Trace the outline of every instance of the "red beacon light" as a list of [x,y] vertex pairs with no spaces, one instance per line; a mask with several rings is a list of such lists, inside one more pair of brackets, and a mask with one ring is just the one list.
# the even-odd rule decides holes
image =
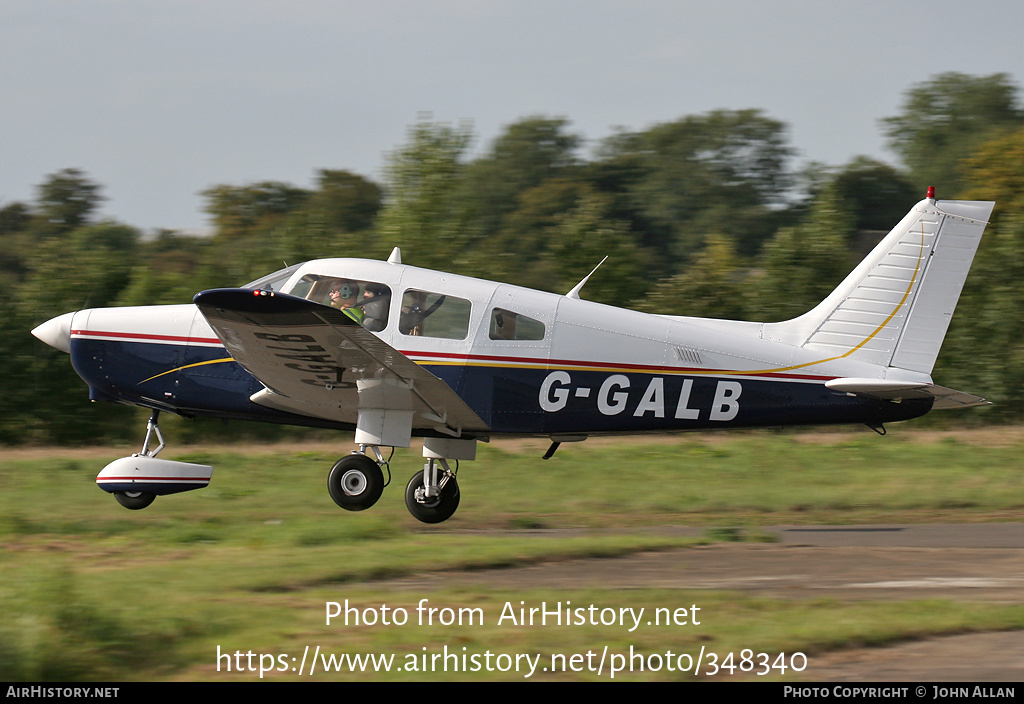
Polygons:
[[935,198],[935,187],[930,185],[927,189],[926,198],[932,200],[936,199]]

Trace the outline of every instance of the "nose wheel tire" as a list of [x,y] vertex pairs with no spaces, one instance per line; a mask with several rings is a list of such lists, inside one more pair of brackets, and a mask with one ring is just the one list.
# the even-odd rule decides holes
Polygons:
[[152,504],[156,497],[154,493],[140,492],[114,492],[114,497],[120,505],[130,510],[140,510],[145,508]]
[[339,460],[331,469],[328,480],[328,490],[335,503],[343,509],[353,511],[361,511],[369,508],[375,504],[381,496],[384,486],[383,472],[377,462],[364,455],[350,455]]
[[439,496],[428,499],[423,498],[424,489],[423,472],[420,471],[413,475],[408,483],[405,496],[407,508],[416,519],[424,523],[433,524],[443,522],[452,516],[458,508],[460,500],[460,492],[455,476],[449,476],[446,483],[441,487]]

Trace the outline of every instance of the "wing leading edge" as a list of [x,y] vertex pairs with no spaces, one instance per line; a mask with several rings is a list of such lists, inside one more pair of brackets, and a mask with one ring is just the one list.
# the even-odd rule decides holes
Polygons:
[[[366,431],[373,425],[405,428],[397,434],[408,437],[411,431],[455,437],[488,433],[488,426],[447,384],[368,331],[339,310],[294,296],[244,289],[217,289],[198,293],[194,301],[234,359],[266,387],[249,398],[256,404],[288,412],[350,424]],[[380,442],[407,447],[407,442]]]

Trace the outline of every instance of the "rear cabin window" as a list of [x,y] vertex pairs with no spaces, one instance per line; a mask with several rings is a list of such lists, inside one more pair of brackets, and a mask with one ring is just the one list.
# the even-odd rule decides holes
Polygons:
[[404,335],[451,339],[464,339],[468,336],[472,303],[468,300],[439,293],[410,289],[405,291],[402,301],[401,314],[399,322],[399,331]]
[[492,312],[489,330],[489,337],[493,340],[543,340],[545,335],[545,325],[540,321],[505,309],[495,308]]
[[310,274],[302,277],[291,290],[289,294],[310,300],[342,310],[346,315],[371,331],[380,331],[386,328],[392,292],[388,286],[376,282]]

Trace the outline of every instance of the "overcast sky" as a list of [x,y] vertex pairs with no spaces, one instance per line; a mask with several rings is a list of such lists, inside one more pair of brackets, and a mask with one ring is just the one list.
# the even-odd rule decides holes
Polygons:
[[471,120],[481,150],[508,124],[528,115],[562,116],[592,145],[619,126],[638,129],[715,109],[758,108],[787,124],[801,163],[812,160],[840,166],[861,153],[891,162],[878,121],[899,112],[906,89],[946,70],[978,75],[1007,72],[1019,86],[1024,82],[1024,3],[1019,0],[715,0],[239,0],[0,0],[0,204],[34,199],[36,186],[49,174],[67,167],[80,168],[104,187],[104,213],[139,228],[194,228],[208,224],[199,192],[213,185],[277,180],[311,188],[317,168],[348,169],[381,182],[386,155],[405,141],[407,128],[424,112],[445,123]]

